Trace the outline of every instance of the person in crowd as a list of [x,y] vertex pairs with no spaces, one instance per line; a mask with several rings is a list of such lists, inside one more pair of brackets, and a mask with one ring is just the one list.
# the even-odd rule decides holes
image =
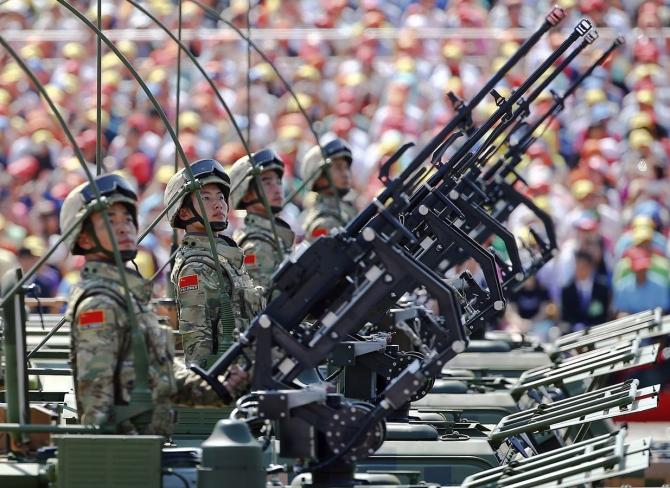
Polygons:
[[599,324],[607,321],[610,315],[610,290],[606,281],[596,274],[596,263],[594,257],[586,251],[578,250],[575,254],[575,264],[574,279],[561,290],[561,319],[569,325],[571,331],[582,329],[586,327]]

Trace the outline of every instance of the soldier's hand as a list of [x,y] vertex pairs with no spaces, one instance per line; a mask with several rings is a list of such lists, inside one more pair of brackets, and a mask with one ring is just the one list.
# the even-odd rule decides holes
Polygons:
[[250,378],[248,373],[238,365],[232,365],[229,369],[224,384],[226,388],[231,394],[234,398],[236,396],[236,392],[241,389],[248,384]]

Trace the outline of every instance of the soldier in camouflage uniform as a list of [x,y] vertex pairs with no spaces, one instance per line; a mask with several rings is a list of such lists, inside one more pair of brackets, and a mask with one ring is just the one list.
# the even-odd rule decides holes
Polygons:
[[333,229],[345,226],[356,216],[357,212],[353,204],[348,199],[352,183],[351,165],[352,161],[352,153],[347,144],[341,139],[335,139],[322,147],[327,160],[324,159],[321,149],[318,145],[310,149],[306,155],[301,170],[302,177],[307,183],[307,187],[314,192],[307,196],[304,204],[305,208],[301,216],[301,220],[305,233],[305,240],[312,241],[322,235],[328,235]]
[[[71,290],[66,315],[71,324],[72,362],[78,408],[82,424],[95,425],[115,425],[119,433],[170,435],[174,418],[172,405],[175,401],[181,403],[217,403],[219,399],[198,376],[188,371],[183,364],[173,364],[174,350],[171,329],[161,325],[149,306],[152,285],[132,269],[124,268],[133,311],[146,348],[148,368],[148,382],[152,397],[153,409],[149,423],[138,422],[133,418],[121,421],[117,416],[115,407],[128,404],[135,381],[134,359],[127,304],[120,270],[116,267],[112,249],[115,241],[124,262],[132,260],[137,252],[136,242],[137,232],[136,199],[134,191],[124,179],[117,175],[110,174],[97,177],[96,182],[100,192],[109,202],[108,212],[113,238],[107,231],[101,211],[94,211],[91,205],[96,202],[91,184],[83,184],[73,190],[64,201],[61,213],[61,229],[69,229],[80,219],[87,216],[64,241],[73,254],[85,255],[86,263],[81,272],[81,280]],[[225,386],[232,392],[243,380],[231,377]]]
[[[244,252],[244,260],[246,268],[256,284],[262,285],[269,294],[272,275],[279,266],[286,255],[290,254],[295,236],[288,223],[275,215],[282,210],[283,198],[282,180],[284,169],[284,164],[273,150],[263,150],[252,154],[253,162],[246,155],[234,163],[231,169],[231,207],[235,209],[243,209],[247,212],[244,222],[244,227],[237,229],[233,235],[234,239]],[[262,190],[270,207],[271,217],[268,213],[256,184],[262,185]]]
[[179,325],[186,361],[204,367],[227,347],[224,332],[233,328],[238,332],[245,330],[251,321],[264,305],[262,287],[256,287],[243,265],[244,256],[241,250],[231,238],[220,234],[227,226],[228,202],[230,187],[229,178],[218,161],[210,160],[197,161],[191,165],[192,171],[202,186],[200,193],[207,212],[207,220],[215,237],[217,257],[223,272],[225,283],[220,283],[205,226],[205,221],[200,214],[195,194],[187,190],[188,177],[183,168],[173,176],[167,185],[164,197],[165,205],[170,207],[167,213],[169,222],[173,227],[187,230],[182,243],[176,255],[171,277],[176,293]]

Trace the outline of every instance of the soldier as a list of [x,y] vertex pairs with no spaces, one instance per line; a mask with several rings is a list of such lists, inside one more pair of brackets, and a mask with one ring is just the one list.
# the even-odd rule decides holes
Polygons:
[[[64,241],[73,254],[85,256],[86,262],[81,272],[81,280],[71,290],[66,315],[71,324],[72,360],[75,389],[81,423],[94,425],[115,425],[120,433],[170,435],[174,416],[171,402],[212,403],[219,400],[199,377],[187,370],[182,363],[173,365],[174,350],[171,330],[161,325],[149,306],[152,285],[131,269],[118,270],[114,260],[113,247],[115,241],[124,262],[132,260],[137,252],[137,199],[133,189],[122,177],[112,174],[96,177],[96,184],[108,203],[107,211],[113,235],[108,234],[102,211],[92,205],[96,203],[95,193],[91,184],[83,184],[73,190],[64,201],[59,224],[64,231],[83,219]],[[153,405],[153,411],[149,422],[141,422],[134,418],[122,420],[115,407],[128,404],[135,382],[135,358],[128,315],[128,306],[121,276],[122,271],[126,277],[133,313],[146,347],[149,386]],[[236,371],[225,385],[231,395],[243,380]]]
[[351,189],[352,183],[351,165],[352,161],[352,154],[350,149],[344,141],[338,138],[323,146],[323,151],[327,159],[324,159],[321,149],[317,144],[307,152],[301,171],[303,178],[307,183],[309,189],[314,191],[317,195],[308,195],[301,218],[302,224],[305,231],[305,237],[309,242],[320,236],[329,234],[333,229],[344,226],[355,217],[357,212],[352,203],[345,198]]
[[185,357],[188,363],[197,363],[201,368],[205,366],[227,347],[225,341],[234,328],[238,333],[246,329],[252,319],[264,306],[262,287],[256,287],[243,265],[244,254],[232,239],[219,233],[227,227],[230,181],[222,166],[216,160],[206,159],[191,164],[192,173],[202,186],[200,190],[210,228],[215,235],[217,258],[224,274],[224,283],[220,283],[205,226],[205,221],[200,214],[196,197],[188,183],[188,178],[184,168],[173,175],[166,187],[164,198],[169,222],[172,226],[186,231],[182,244],[176,255],[171,277],[175,290],[178,309],[179,328],[181,333]]
[[[290,254],[295,236],[288,223],[275,215],[282,210],[283,198],[282,178],[285,166],[274,151],[266,149],[252,154],[253,163],[246,155],[233,164],[231,171],[231,206],[235,209],[246,209],[244,227],[236,230],[233,238],[244,252],[245,265],[254,282],[264,287],[268,293],[271,287],[271,277],[282,261],[284,256]],[[271,217],[262,200],[262,194],[264,194],[270,207]],[[257,181],[262,186],[261,193],[257,187]]]

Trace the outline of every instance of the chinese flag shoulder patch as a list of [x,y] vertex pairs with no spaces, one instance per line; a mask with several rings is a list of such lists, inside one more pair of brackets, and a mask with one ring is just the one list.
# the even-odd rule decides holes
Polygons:
[[312,237],[316,237],[325,236],[328,234],[328,229],[323,227],[316,227],[312,232]]
[[186,291],[197,290],[199,286],[199,280],[198,275],[189,275],[180,277],[178,284],[180,291]]
[[104,310],[97,309],[83,312],[79,315],[79,327],[89,328],[92,326],[104,323],[105,321],[105,314]]
[[244,259],[244,264],[247,265],[256,265],[256,254],[245,254]]

